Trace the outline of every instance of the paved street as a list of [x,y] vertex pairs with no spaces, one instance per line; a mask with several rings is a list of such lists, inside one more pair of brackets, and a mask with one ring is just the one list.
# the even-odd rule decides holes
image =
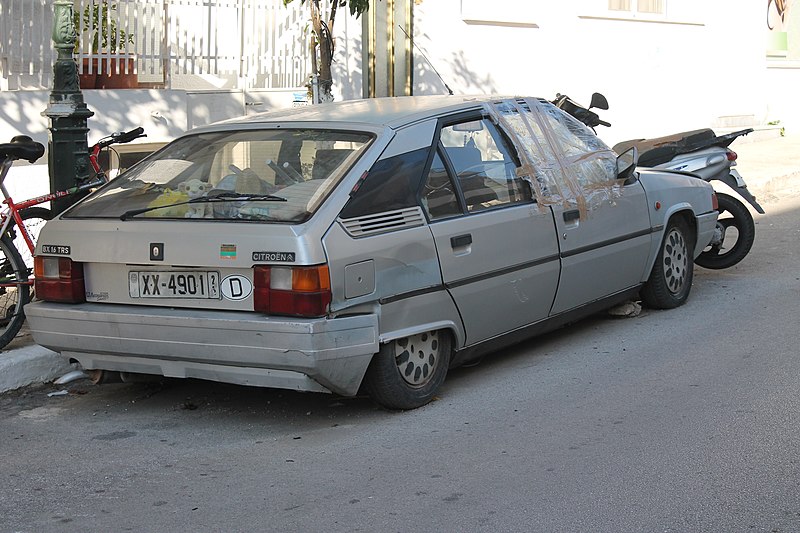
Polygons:
[[0,484],[0,532],[207,531],[484,531],[601,532],[800,531],[800,361],[796,340],[800,243],[800,198],[795,190],[774,189],[766,202],[767,215],[758,217],[756,244],[747,259],[729,271],[698,270],[689,304],[673,311],[645,311],[636,318],[616,319],[601,315],[485,359],[480,365],[451,372],[438,401],[412,412],[385,412],[364,398],[351,399],[176,380],[161,384],[67,385],[68,395],[47,397],[62,388],[47,384],[0,395]]

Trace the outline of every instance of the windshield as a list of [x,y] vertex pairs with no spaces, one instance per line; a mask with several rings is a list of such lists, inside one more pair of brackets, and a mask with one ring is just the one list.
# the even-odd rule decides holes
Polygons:
[[369,134],[343,131],[300,129],[270,129],[207,133],[193,135],[178,139],[153,156],[134,167],[70,210],[65,217],[84,218],[144,218],[240,220],[254,220],[284,222],[303,222],[311,216],[364,150],[373,137]]

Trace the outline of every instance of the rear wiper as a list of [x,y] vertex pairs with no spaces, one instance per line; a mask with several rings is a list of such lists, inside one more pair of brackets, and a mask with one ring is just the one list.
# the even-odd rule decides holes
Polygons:
[[214,196],[206,197],[200,197],[189,200],[166,205],[148,207],[129,210],[120,215],[120,220],[124,221],[135,216],[152,211],[160,209],[164,209],[178,206],[199,203],[214,203],[244,201],[275,201],[284,202],[288,200],[282,197],[269,194],[245,194],[233,192],[224,192]]

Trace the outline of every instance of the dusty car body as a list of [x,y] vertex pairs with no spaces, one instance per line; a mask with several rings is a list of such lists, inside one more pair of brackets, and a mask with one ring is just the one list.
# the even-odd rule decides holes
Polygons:
[[703,181],[671,172],[635,171],[635,153],[617,156],[584,126],[541,99],[437,96],[360,100],[263,114],[197,129],[178,139],[47,224],[37,244],[36,301],[25,308],[35,341],[91,369],[197,378],[241,384],[355,395],[362,387],[387,408],[413,408],[430,401],[452,366],[639,295],[652,307],[673,308],[687,300],[692,280],[692,261],[710,241],[717,215],[711,187]]

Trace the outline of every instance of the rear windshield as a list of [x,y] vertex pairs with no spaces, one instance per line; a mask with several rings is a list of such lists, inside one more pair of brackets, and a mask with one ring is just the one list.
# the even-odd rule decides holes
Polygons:
[[284,222],[303,222],[311,216],[368,145],[373,136],[364,133],[326,130],[294,129],[272,129],[197,134],[178,139],[153,156],[135,166],[71,209],[65,216],[72,218],[133,218],[244,220]]

